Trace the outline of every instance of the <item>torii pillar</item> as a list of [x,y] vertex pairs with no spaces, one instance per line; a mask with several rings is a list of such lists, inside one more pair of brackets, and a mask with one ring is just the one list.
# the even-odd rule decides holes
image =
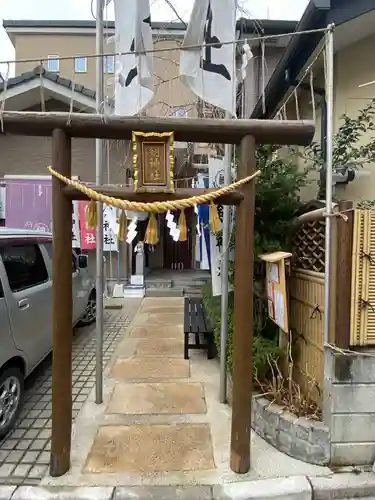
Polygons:
[[[256,164],[255,155],[255,144],[308,145],[314,137],[315,123],[306,121],[245,120],[183,119],[169,117],[157,118],[112,116],[103,121],[101,115],[73,113],[6,112],[2,114],[4,133],[34,136],[52,136],[53,148],[53,167],[58,173],[71,178],[71,137],[130,140],[133,132],[156,133],[174,132],[175,140],[185,142],[231,143],[240,145],[240,164],[237,177],[243,178],[254,173]],[[72,325],[71,214],[72,200],[88,199],[81,193],[54,178],[53,183],[53,350],[53,387],[51,466],[50,470],[51,476],[61,476],[70,469],[72,405],[71,373]],[[255,186],[252,182],[239,189],[216,200],[220,204],[237,205],[236,220],[235,297],[232,421],[230,464],[232,471],[245,474],[250,469],[250,448],[252,381],[253,293],[253,249]],[[213,191],[205,189],[178,189],[173,193],[135,193],[130,188],[108,186],[91,186],[96,191],[116,198],[146,202],[183,199]]]

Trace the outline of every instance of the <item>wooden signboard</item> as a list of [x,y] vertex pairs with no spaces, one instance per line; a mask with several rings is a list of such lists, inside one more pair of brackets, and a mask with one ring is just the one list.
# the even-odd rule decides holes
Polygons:
[[151,133],[133,132],[132,137],[133,166],[134,178],[134,191],[140,193],[150,192],[159,193],[174,193],[174,137],[173,132],[157,133]]
[[266,269],[267,291],[269,317],[285,332],[289,332],[288,315],[288,307],[286,281],[285,268],[285,260],[293,255],[282,251],[268,254],[259,255],[260,259],[266,262]]

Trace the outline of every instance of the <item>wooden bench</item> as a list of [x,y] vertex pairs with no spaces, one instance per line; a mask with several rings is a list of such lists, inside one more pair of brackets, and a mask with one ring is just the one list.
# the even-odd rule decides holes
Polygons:
[[[216,355],[216,348],[214,340],[213,329],[204,308],[203,300],[199,298],[194,298],[186,297],[184,300],[184,359],[189,359],[189,349],[207,349],[207,359],[213,359]],[[194,335],[195,343],[189,343],[191,335]]]

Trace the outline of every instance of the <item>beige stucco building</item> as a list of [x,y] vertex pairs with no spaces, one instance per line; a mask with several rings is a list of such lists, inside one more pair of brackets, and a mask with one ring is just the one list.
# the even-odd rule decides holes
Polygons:
[[[335,25],[334,40],[334,132],[339,129],[344,112],[352,118],[375,97],[375,84],[362,86],[375,80],[375,68],[373,60],[373,48],[375,41],[375,2],[371,0],[310,0],[305,12],[295,31],[318,30],[327,27],[331,22]],[[320,32],[294,37],[287,46],[266,87],[264,98],[266,106],[265,113],[260,99],[249,115],[254,118],[271,118],[277,115],[285,103],[288,118],[297,118],[296,102],[293,94],[298,86],[298,113],[301,118],[313,119],[313,101],[316,107],[316,141],[324,143],[325,117],[324,102],[325,82],[323,56],[316,58],[324,42],[324,33]],[[336,198],[357,201],[375,199],[375,165],[367,162],[362,169],[358,169],[353,180],[347,183],[343,182],[348,176],[334,176],[338,181],[335,186]],[[317,196],[317,181],[320,174],[316,173],[311,177],[316,181],[301,193],[305,201]],[[311,93],[310,82],[311,72],[306,70],[313,64],[312,69],[314,81],[314,100]],[[374,133],[368,130],[363,134],[363,140],[373,137]]]

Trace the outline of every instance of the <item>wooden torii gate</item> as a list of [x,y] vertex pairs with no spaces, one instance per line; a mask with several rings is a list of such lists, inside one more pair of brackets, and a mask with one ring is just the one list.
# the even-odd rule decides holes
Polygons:
[[[101,115],[72,113],[3,112],[2,119],[4,133],[32,136],[52,136],[52,166],[55,171],[71,179],[71,138],[94,138],[131,140],[133,131],[153,133],[174,132],[175,141],[187,142],[228,143],[240,145],[240,164],[238,170],[238,179],[253,175],[256,166],[255,151],[256,144],[305,145],[310,143],[314,135],[314,122],[255,120],[233,120],[127,117],[106,117],[105,122]],[[53,176],[53,335],[52,438],[50,472],[52,476],[61,476],[70,469],[72,414],[72,284],[71,259],[72,237],[71,225],[72,200],[87,199],[84,194]],[[250,437],[251,427],[253,315],[253,242],[255,186],[252,182],[216,200],[218,204],[236,205],[235,314],[234,350],[233,357],[233,383],[230,467],[236,473],[246,473],[250,468]],[[97,192],[120,199],[148,202],[169,200],[179,200],[213,191],[209,189],[176,189],[174,194],[146,193],[136,193],[130,188],[103,185],[91,187]]]

